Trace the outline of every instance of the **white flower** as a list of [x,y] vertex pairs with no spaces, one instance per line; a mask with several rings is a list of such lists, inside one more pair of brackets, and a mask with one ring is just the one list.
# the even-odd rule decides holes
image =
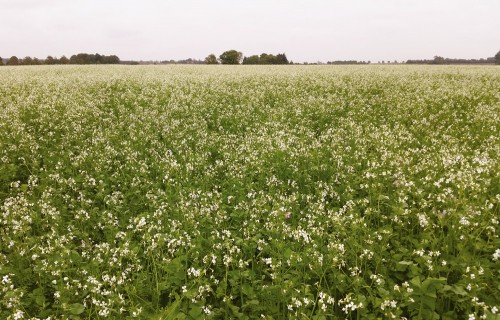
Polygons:
[[202,306],[202,311],[206,314],[208,315],[211,314],[211,311],[209,307]]
[[426,216],[423,214],[417,214],[418,220],[419,218],[419,223],[422,228],[424,228],[430,223],[427,220]]
[[493,255],[493,261],[496,261],[500,259],[500,249],[496,249],[495,253]]
[[13,319],[17,320],[19,319],[23,319],[24,317],[24,312],[20,310],[16,310],[16,311],[13,316]]

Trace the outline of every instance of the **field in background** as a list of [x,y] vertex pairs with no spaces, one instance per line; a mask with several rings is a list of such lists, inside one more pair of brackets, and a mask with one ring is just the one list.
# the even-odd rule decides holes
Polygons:
[[499,165],[500,133],[500,69],[493,67],[373,66],[285,66],[281,67],[139,66],[0,67],[0,319],[40,319],[148,318],[165,319],[324,319],[341,318],[500,319]]

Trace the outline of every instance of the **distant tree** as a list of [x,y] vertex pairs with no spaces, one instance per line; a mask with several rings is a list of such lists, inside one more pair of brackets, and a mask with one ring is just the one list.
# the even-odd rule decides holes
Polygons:
[[498,51],[498,53],[494,56],[495,62],[496,64],[500,64],[500,51]]
[[233,65],[240,64],[241,61],[243,56],[242,57],[242,53],[235,50],[228,50],[230,51],[226,51],[219,56],[220,60],[222,64],[231,64]]
[[11,66],[18,65],[19,65],[19,59],[15,56],[13,56],[8,60],[7,65],[13,65]]
[[205,64],[217,64],[219,63],[215,55],[216,54],[211,54],[207,56],[204,61]]
[[0,57],[0,66],[3,66],[4,65],[2,57]]
[[289,63],[285,53],[282,53],[277,55],[275,61],[276,59],[276,64],[287,64]]
[[119,64],[120,62],[120,61],[119,57],[115,55],[111,55],[110,57],[109,55],[109,59],[111,63],[115,64]]
[[262,53],[259,58],[259,64],[272,64],[273,58],[275,56],[266,53]]
[[84,61],[76,55],[72,55],[69,59],[69,63],[72,64],[83,64]]
[[271,54],[263,53],[259,56],[255,55],[243,58],[243,64],[274,64],[272,65],[279,64],[289,64],[289,62],[287,58],[285,53],[275,55]]
[[71,64],[89,64],[91,60],[91,59],[89,56],[89,54],[83,53],[78,53],[80,54],[73,55],[70,57],[69,62]]
[[26,57],[22,59],[19,63],[19,64],[26,65],[31,65],[33,64],[33,60],[30,56],[26,56]]
[[446,62],[445,58],[444,58],[440,56],[435,56],[433,62],[435,64],[446,64]]
[[101,58],[100,58],[102,62],[100,63],[109,64],[119,64],[120,62],[120,61],[119,57],[115,55],[110,55],[112,56],[101,56]]
[[105,56],[106,55],[94,54],[80,53],[76,55],[72,55],[69,60],[70,65],[71,64],[116,64],[120,63],[120,59],[115,55]]
[[65,56],[64,55],[60,58],[59,59],[58,63],[61,64],[67,64],[69,63],[69,59]]
[[48,56],[47,57],[44,62],[44,64],[51,65],[52,65],[56,64],[57,60],[58,59],[55,59],[51,56],[50,55]]
[[43,63],[43,61],[35,57],[34,59],[33,57],[32,64],[33,65],[42,65]]
[[246,57],[244,58],[242,63],[245,64],[260,64],[260,59],[258,55],[251,55],[253,56]]

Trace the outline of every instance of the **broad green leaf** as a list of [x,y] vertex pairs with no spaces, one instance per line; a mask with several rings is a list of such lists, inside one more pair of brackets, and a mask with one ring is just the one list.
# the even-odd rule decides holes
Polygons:
[[78,303],[75,303],[71,305],[69,310],[70,310],[71,313],[75,315],[78,315],[84,312],[85,308],[86,307],[82,304]]

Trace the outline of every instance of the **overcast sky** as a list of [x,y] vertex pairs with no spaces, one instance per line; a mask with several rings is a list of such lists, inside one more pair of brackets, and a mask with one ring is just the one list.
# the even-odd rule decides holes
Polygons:
[[43,58],[49,55],[60,57],[82,52],[118,55],[121,60],[163,60],[193,58],[202,59],[212,52],[219,56],[224,50],[235,49],[247,56],[264,52],[275,54],[285,52],[290,61],[309,62],[353,59],[377,61],[428,58],[438,55],[453,58],[481,58],[490,57],[500,50],[500,0],[330,0],[287,1],[283,0],[211,0],[207,1],[185,0],[0,0],[0,56],[5,58],[15,55],[21,58],[28,56]]

